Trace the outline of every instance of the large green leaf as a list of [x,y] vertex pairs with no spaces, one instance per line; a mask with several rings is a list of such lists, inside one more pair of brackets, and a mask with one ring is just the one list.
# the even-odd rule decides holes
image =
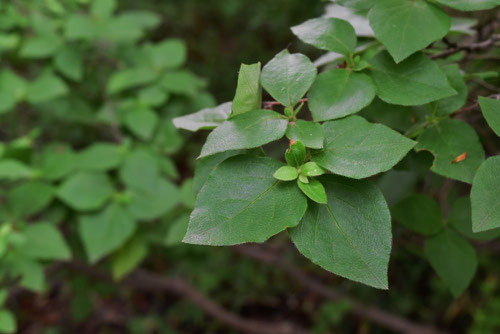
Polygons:
[[475,11],[482,10],[491,9],[497,6],[500,6],[500,0],[435,0],[439,3],[459,10],[466,11]]
[[81,216],[79,220],[79,233],[86,251],[87,257],[90,262],[94,263],[103,257],[122,246],[133,234],[136,228],[136,223],[130,215],[124,208],[117,204],[111,204],[101,212],[90,215]]
[[357,116],[351,116],[346,118],[324,123],[323,126],[325,133],[325,142],[324,149],[314,154],[312,160],[324,168],[334,173],[354,178],[365,178],[388,170],[401,160],[416,143],[393,130],[383,125],[370,123],[361,117]]
[[438,234],[427,239],[425,245],[425,253],[431,265],[450,290],[455,297],[460,296],[470,283],[475,274],[477,267],[477,260],[474,248],[464,239],[457,233],[450,229],[446,229]]
[[17,160],[11,159],[2,159],[0,162],[0,179],[15,180],[26,178],[33,176],[33,170],[21,162]]
[[174,125],[178,128],[187,130],[195,132],[195,131],[207,129],[214,129],[228,119],[228,118],[231,113],[231,102],[226,102],[216,107],[203,109],[195,113],[175,118],[173,120]]
[[[431,170],[438,174],[465,182],[470,183],[477,170],[484,159],[484,151],[477,135],[473,128],[466,123],[462,121],[451,119],[446,119],[433,126],[425,129],[417,139],[418,144],[415,148],[417,151],[424,150],[430,151],[435,157]],[[464,153],[466,153],[465,159],[457,162],[454,160]]]
[[406,227],[418,233],[425,235],[433,235],[440,231],[443,227],[443,221],[440,208],[437,202],[428,196],[421,194],[416,194],[405,199],[398,203],[391,211],[393,215],[393,218]]
[[294,182],[282,182],[273,178],[273,173],[284,164],[268,157],[236,156],[222,162],[212,173],[198,195],[195,209],[192,214],[188,229],[183,241],[187,243],[214,245],[231,245],[249,242],[262,242],[289,227],[296,226],[302,217],[307,207],[307,201]]
[[362,180],[354,180],[338,176],[329,175],[319,178],[325,188],[328,201],[327,206],[309,202],[309,207],[304,217],[298,226],[290,230],[291,238],[300,252],[316,264],[338,275],[378,288],[388,289],[387,271],[391,247],[391,220],[389,210],[382,194],[372,183]]
[[387,52],[381,52],[374,57],[369,61],[372,66],[370,72],[373,79],[377,87],[377,95],[387,103],[405,105],[420,105],[457,94],[457,93],[450,85],[445,75],[434,62],[422,53],[418,53],[412,56],[397,65]]
[[499,137],[500,135],[500,100],[493,99],[484,97],[479,97],[479,101],[482,113],[488,124]]
[[28,225],[26,229],[21,233],[25,239],[25,241],[19,249],[20,252],[33,259],[48,260],[68,260],[71,256],[71,252],[59,230],[55,226],[50,223],[37,223]]
[[286,131],[286,135],[290,140],[302,142],[305,146],[315,149],[319,149],[323,147],[324,135],[323,127],[318,123],[311,122],[299,119],[297,121],[289,123]]
[[500,198],[499,194],[500,184],[500,156],[495,156],[487,159],[480,167],[473,179],[471,193],[472,219],[472,228],[474,232],[479,232],[489,230],[500,227]]
[[57,196],[64,202],[72,208],[79,211],[94,210],[103,206],[111,196],[113,192],[113,186],[108,176],[102,173],[80,172],[75,174],[74,174],[62,183],[57,190]]
[[261,80],[262,85],[272,97],[283,105],[288,107],[292,107],[298,103],[313,83],[317,73],[316,68],[310,60],[304,54],[291,54],[285,49],[274,57],[271,61],[265,65],[262,71]]
[[441,100],[436,101],[432,103],[431,108],[437,115],[448,115],[459,109],[461,107],[466,103],[468,92],[468,90],[459,68],[457,64],[452,64],[441,67],[441,69],[445,74],[452,88],[456,90],[458,94]]
[[470,239],[479,240],[488,240],[500,237],[500,227],[485,231],[481,232],[474,233],[472,229],[471,199],[469,196],[463,196],[454,201],[451,206],[449,214],[447,219],[448,225],[452,227],[463,235]]
[[349,22],[336,18],[318,18],[316,19],[312,19],[291,28],[292,32],[303,41],[316,47],[325,50],[347,55],[353,53],[357,43],[355,31]]
[[416,115],[416,111],[414,107],[409,107],[386,103],[378,98],[376,98],[370,105],[362,110],[359,115],[374,123],[380,123],[389,127],[395,130],[403,132],[409,129],[414,124],[414,120]]
[[309,99],[309,105],[313,117],[315,121],[321,121],[340,118],[357,112],[371,103],[376,93],[376,88],[370,77],[364,74],[354,72],[348,69],[334,69],[320,74],[312,86],[308,95]]
[[375,35],[386,47],[393,58],[398,63],[417,51],[423,49],[433,42],[440,39],[446,35],[451,26],[451,19],[442,9],[424,0],[381,0],[370,10],[369,17],[370,25],[374,31]]
[[225,151],[257,147],[279,139],[283,136],[287,128],[288,120],[282,115],[273,111],[267,110],[254,110],[234,117],[225,122],[210,133],[204,146],[203,146],[200,158]]
[[119,166],[122,160],[122,154],[118,145],[107,143],[96,143],[87,148],[79,153],[77,156],[76,168],[83,170],[105,171],[108,170],[113,169]]
[[195,173],[193,180],[193,190],[196,194],[199,192],[211,173],[215,170],[219,163],[233,156],[241,154],[245,151],[241,150],[234,151],[228,151],[220,153],[196,160]]
[[54,191],[53,187],[45,183],[33,181],[35,182],[29,182],[23,183],[13,188],[8,192],[6,197],[8,206],[17,217],[28,217],[39,212],[48,206],[52,200]]
[[243,114],[244,113],[261,108],[261,102],[262,98],[260,82],[261,70],[261,63],[250,64],[252,65],[241,64],[238,79],[236,92],[233,100],[232,107],[233,115]]

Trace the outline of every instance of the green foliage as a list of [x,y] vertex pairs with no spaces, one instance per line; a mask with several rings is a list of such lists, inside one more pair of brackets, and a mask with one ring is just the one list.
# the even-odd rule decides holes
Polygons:
[[500,181],[499,177],[500,171],[500,156],[496,156],[488,159],[482,164],[473,179],[471,192],[472,218],[472,230],[475,232],[479,232],[489,230],[500,227],[500,199],[498,195],[498,189],[500,185]]

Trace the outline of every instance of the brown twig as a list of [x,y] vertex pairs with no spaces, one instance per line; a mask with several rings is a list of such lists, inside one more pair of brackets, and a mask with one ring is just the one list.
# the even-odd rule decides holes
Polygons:
[[[273,106],[277,105],[281,105],[281,103],[277,101],[264,101],[263,103],[264,109],[272,109]],[[299,103],[304,103],[308,101],[308,98],[304,98],[300,100],[299,99]]]
[[[468,106],[460,109],[452,113],[451,116],[452,118],[463,113],[464,113],[475,110],[479,107],[479,102],[477,99],[476,102],[471,105]],[[500,100],[500,94],[495,94],[493,95],[487,96],[487,98],[491,98],[495,99]]]
[[409,333],[430,334],[445,333],[440,330],[427,325],[418,324],[402,317],[371,306],[367,306],[360,302],[346,295],[342,292],[325,285],[319,281],[293,266],[288,262],[279,256],[253,245],[240,245],[233,248],[239,253],[264,263],[278,267],[288,273],[290,277],[299,282],[307,289],[327,299],[347,301],[350,305],[353,313],[361,317],[369,319],[379,325],[396,332]]
[[447,49],[440,53],[431,55],[430,56],[431,59],[445,58],[449,56],[457,53],[462,51],[471,52],[487,49],[495,45],[496,41],[500,41],[500,35],[493,35],[488,39],[484,41],[467,44],[453,47]]
[[[164,292],[169,292],[189,300],[209,315],[217,319],[223,323],[239,331],[247,333],[278,334],[301,334],[306,332],[304,330],[290,323],[277,321],[269,322],[247,319],[233,313],[212,301],[180,277],[170,277],[153,273],[139,269],[130,275],[120,283],[136,290],[155,293]],[[71,268],[95,279],[110,281],[111,279],[106,273],[94,267],[89,266],[83,263],[74,261],[67,264]]]

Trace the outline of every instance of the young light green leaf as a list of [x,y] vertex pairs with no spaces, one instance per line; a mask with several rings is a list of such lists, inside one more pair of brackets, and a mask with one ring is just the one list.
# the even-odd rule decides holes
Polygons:
[[438,116],[448,115],[452,113],[462,107],[465,103],[467,99],[468,90],[459,68],[457,64],[452,64],[441,67],[441,69],[446,76],[448,80],[452,87],[459,94],[440,100],[436,101],[431,104],[431,108]]
[[134,134],[138,137],[143,140],[149,140],[153,135],[156,129],[159,120],[157,114],[152,110],[148,108],[135,108],[128,111],[125,116],[125,123],[128,129]]
[[82,211],[94,210],[103,206],[110,198],[113,192],[113,186],[108,176],[102,173],[78,172],[67,179],[60,185],[56,192],[58,197],[69,206],[75,210]]
[[182,129],[195,132],[199,130],[210,130],[215,128],[221,124],[228,119],[231,112],[231,108],[232,102],[227,102],[213,108],[206,108],[199,111],[195,113],[184,116],[178,117],[173,119],[173,122],[176,127]]
[[[435,173],[464,182],[471,183],[474,175],[481,164],[484,160],[484,151],[477,135],[473,128],[463,121],[452,119],[446,119],[431,127],[425,129],[417,139],[418,143],[415,148],[417,151],[424,150],[430,151],[434,155],[435,159],[431,169]],[[455,162],[455,159],[465,153],[465,159]]]
[[322,167],[334,173],[354,178],[365,178],[388,170],[401,160],[417,143],[407,138],[395,131],[383,125],[370,123],[361,117],[357,116],[351,116],[346,118],[324,123],[323,126],[325,133],[325,148],[313,155],[312,160]]
[[471,193],[472,221],[472,230],[475,232],[479,232],[489,230],[500,227],[500,198],[498,191],[500,188],[500,156],[495,156],[487,159],[480,167],[473,179]]
[[326,171],[314,162],[306,162],[301,168],[301,173],[306,176],[311,176],[311,177],[323,175],[325,172]]
[[376,37],[384,44],[397,64],[417,51],[423,49],[433,42],[440,39],[446,35],[451,26],[451,18],[441,9],[435,5],[423,0],[381,0],[369,11],[369,20]]
[[11,159],[2,159],[0,162],[0,179],[15,180],[26,178],[33,176],[33,170],[21,162],[17,160]]
[[19,185],[9,191],[6,196],[7,204],[16,217],[28,217],[39,212],[48,206],[52,200],[54,191],[53,187],[45,183],[39,182],[27,182]]
[[490,9],[500,5],[500,2],[497,0],[435,0],[439,3],[458,10],[465,11],[476,11]]
[[477,260],[474,248],[464,239],[457,233],[450,229],[444,229],[442,232],[427,239],[425,245],[425,253],[431,265],[450,290],[455,297],[460,296],[470,283],[474,277],[477,267]]
[[309,179],[307,183],[302,182],[300,179],[296,181],[302,192],[309,198],[315,202],[322,204],[327,204],[327,198],[326,194],[325,189],[321,183],[321,182],[316,179]]
[[66,48],[58,53],[54,59],[54,65],[57,70],[61,73],[68,78],[78,82],[82,79],[83,75],[83,60],[81,54],[75,50],[70,48]]
[[44,102],[66,95],[69,91],[65,83],[60,78],[49,72],[46,72],[37,78],[32,82],[28,86],[26,99],[31,103],[36,104]]
[[338,53],[345,55],[348,55],[354,52],[357,43],[355,31],[349,22],[336,18],[319,18],[315,19],[312,19],[291,28],[292,31],[299,39],[320,49]]
[[286,49],[279,53],[270,61],[264,67],[262,71],[261,80],[262,85],[272,97],[283,105],[289,107],[295,106],[304,95],[313,83],[317,73],[316,67],[312,63],[309,58],[302,54],[290,54]]
[[243,64],[242,63],[239,72],[236,92],[232,104],[232,111],[233,115],[238,115],[261,108],[262,94],[260,83],[261,71],[261,62],[249,65]]
[[0,309],[0,332],[7,334],[14,334],[17,330],[17,323],[15,317],[13,313],[6,309]]
[[122,160],[122,154],[118,145],[107,143],[97,143],[88,147],[84,150],[78,153],[77,158],[76,167],[81,170],[96,171],[106,171],[115,168],[119,166]]
[[273,111],[267,110],[253,110],[234,117],[225,122],[210,133],[199,157],[199,158],[226,151],[233,150],[257,147],[282,138],[286,130],[288,122],[286,118],[282,115]]
[[454,201],[451,206],[449,214],[447,219],[448,225],[466,237],[475,240],[489,240],[494,239],[500,237],[500,227],[481,232],[474,233],[472,229],[471,198],[468,196],[463,196]]
[[348,69],[334,69],[320,74],[308,93],[309,101],[309,105],[314,121],[322,121],[339,118],[355,113],[370,104],[376,93],[376,88],[369,76],[361,73],[356,73]]
[[290,146],[285,153],[285,158],[287,162],[290,166],[298,167],[300,166],[305,162],[306,158],[306,149],[303,143],[299,141],[296,142],[291,144]]
[[291,166],[281,166],[273,175],[273,177],[279,180],[284,181],[289,181],[297,179],[298,175],[298,172],[296,168]]
[[80,236],[82,240],[89,262],[94,263],[103,257],[109,254],[123,245],[133,234],[136,228],[136,223],[128,212],[121,206],[117,204],[110,204],[107,208],[96,214],[80,216],[78,227]]
[[26,229],[21,233],[25,239],[25,242],[19,248],[20,252],[32,259],[47,260],[67,260],[71,258],[71,252],[62,235],[56,227],[50,223],[37,223],[28,225]]
[[307,201],[295,184],[291,182],[282,182],[273,178],[273,173],[284,164],[273,159],[265,157],[237,156],[226,160],[219,165],[210,176],[198,195],[196,207],[192,214],[188,229],[182,242],[195,244],[218,245],[231,245],[249,242],[262,242],[289,227],[296,226],[302,217],[307,207]]
[[391,247],[391,222],[389,210],[382,194],[373,184],[363,180],[355,180],[333,175],[327,175],[319,178],[325,188],[328,201],[327,205],[319,205],[315,203],[310,203],[307,212],[299,225],[289,231],[291,237],[298,250],[306,257],[316,264],[336,274],[377,288],[388,289],[387,271]]
[[491,129],[496,133],[496,135],[500,137],[500,100],[493,99],[484,97],[479,97],[479,102],[483,115]]
[[151,82],[157,78],[157,73],[151,69],[147,68],[131,68],[119,71],[113,74],[110,78],[107,84],[107,92],[110,94],[116,94],[124,90],[135,87],[147,84]]
[[450,85],[445,75],[434,62],[422,53],[418,53],[412,56],[397,65],[387,52],[382,52],[368,61],[372,66],[370,70],[371,76],[377,87],[377,95],[384,101],[388,103],[410,106],[423,104],[458,94]]
[[114,254],[111,260],[111,269],[114,280],[119,280],[128,274],[146,257],[148,249],[147,244],[145,240],[139,237],[135,237],[127,243],[120,249]]
[[319,149],[323,148],[324,136],[324,132],[322,126],[318,123],[311,122],[303,120],[298,120],[289,123],[287,127],[286,134],[287,138],[294,141],[300,141],[307,147],[315,149]]
[[443,227],[443,221],[440,208],[437,202],[428,196],[421,194],[415,194],[403,200],[396,205],[394,207],[391,211],[394,219],[409,229],[426,236],[432,235],[438,233]]

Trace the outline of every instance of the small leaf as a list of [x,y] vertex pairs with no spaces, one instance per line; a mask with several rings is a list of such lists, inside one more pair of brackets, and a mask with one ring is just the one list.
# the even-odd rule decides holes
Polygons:
[[171,222],[169,222],[169,228],[163,240],[164,246],[173,246],[181,244],[182,240],[186,233],[188,226],[190,218],[189,214],[185,214]]
[[199,157],[199,158],[226,151],[233,150],[257,147],[282,138],[286,130],[288,122],[284,116],[278,113],[268,110],[253,110],[236,116],[225,122],[210,133]]
[[147,84],[151,82],[156,79],[157,75],[152,69],[146,68],[132,68],[119,71],[113,74],[108,81],[107,86],[107,92],[110,94],[116,94],[124,90],[135,87]]
[[195,113],[175,118],[173,120],[174,125],[178,128],[183,129],[194,132],[200,130],[210,130],[215,128],[220,125],[229,118],[229,116],[231,113],[231,108],[232,102],[227,102],[213,108],[206,108]]
[[306,176],[319,176],[324,174],[325,172],[326,171],[314,162],[306,162],[301,168],[301,173]]
[[57,98],[66,95],[69,91],[65,83],[60,78],[49,72],[46,72],[37,78],[32,82],[28,85],[27,94],[26,99],[27,97],[28,102],[35,104],[46,102]]
[[437,233],[444,227],[440,208],[437,202],[428,196],[420,194],[416,194],[405,199],[398,203],[391,211],[393,215],[394,219],[409,229],[418,233],[429,236]]
[[90,11],[91,13],[94,17],[102,19],[106,19],[110,17],[116,9],[117,5],[118,5],[117,0],[94,0],[91,2]]
[[78,82],[82,79],[83,75],[83,62],[81,54],[71,48],[67,48],[58,53],[54,60],[54,64],[56,69],[61,73],[68,78]]
[[465,11],[477,11],[482,10],[491,9],[499,5],[499,1],[497,0],[440,0],[435,0],[439,3],[458,10]]
[[425,245],[425,253],[431,265],[450,290],[455,297],[459,297],[471,282],[475,274],[477,267],[477,260],[474,248],[464,239],[458,234],[450,229],[444,229],[442,232],[427,239]]
[[303,120],[298,120],[289,123],[286,132],[286,136],[291,140],[296,141],[300,141],[307,147],[315,149],[319,149],[323,148],[324,136],[324,132],[322,126],[318,123],[311,122]]
[[339,118],[355,113],[359,111],[371,103],[376,93],[376,88],[370,77],[361,73],[356,73],[348,69],[334,69],[320,74],[308,93],[309,101],[309,105],[314,121],[321,121]]
[[206,81],[197,76],[190,72],[185,70],[178,70],[165,73],[161,79],[160,85],[168,92],[175,94],[191,96],[193,97],[198,94],[200,89],[206,86]]
[[322,204],[327,204],[327,199],[326,195],[325,190],[321,182],[316,179],[310,179],[308,183],[304,183],[300,180],[297,181],[298,186],[307,197],[316,202]]
[[298,180],[301,182],[305,184],[309,183],[309,181],[308,177],[302,174],[299,174]]
[[424,104],[458,94],[450,85],[445,75],[434,62],[422,53],[418,53],[412,56],[397,65],[387,52],[381,52],[369,60],[371,65],[370,72],[371,76],[377,87],[377,95],[384,101],[388,103],[410,106]]
[[49,223],[37,223],[28,225],[26,229],[22,233],[25,239],[25,243],[19,248],[20,252],[32,259],[47,260],[67,260],[71,258],[71,252],[59,230],[53,225]]
[[11,159],[2,159],[0,162],[0,179],[15,180],[32,177],[33,171],[27,166],[17,160]]
[[115,168],[119,166],[122,160],[122,155],[120,151],[120,147],[118,145],[106,143],[97,143],[92,145],[84,150],[78,153],[77,158],[76,167],[81,170],[96,171],[106,171]]
[[274,57],[262,70],[261,81],[262,85],[272,97],[283,105],[289,107],[295,106],[308,90],[314,81],[317,72],[316,68],[306,56],[301,54],[291,54],[285,49]]
[[302,217],[307,207],[307,201],[295,184],[288,182],[282,182],[273,178],[273,173],[284,164],[273,159],[265,157],[255,157],[242,155],[227,159],[219,165],[212,173],[198,195],[195,209],[192,214],[188,229],[182,242],[195,244],[214,245],[232,245],[247,242],[262,242],[289,227],[296,226]]
[[285,158],[287,162],[290,166],[297,167],[301,166],[305,161],[306,159],[306,149],[303,143],[299,141],[292,143],[285,153]]
[[131,187],[129,190],[130,200],[127,206],[128,211],[132,214],[133,217],[139,220],[150,221],[161,217],[171,210],[179,203],[180,197],[179,190],[169,181],[159,177],[153,180],[153,185],[148,188],[139,187]]
[[106,174],[100,173],[80,172],[75,174],[74,174],[62,183],[57,190],[57,196],[69,206],[75,210],[80,211],[94,210],[100,208],[108,201],[111,196],[113,191],[113,187],[109,178]]
[[483,115],[491,129],[496,133],[496,135],[500,137],[500,100],[493,99],[484,97],[479,97],[479,102]]
[[460,108],[466,103],[468,92],[468,90],[463,77],[462,76],[460,69],[457,64],[446,65],[440,68],[446,76],[452,88],[456,90],[458,94],[453,96],[436,101],[432,103],[431,108],[433,112],[440,116],[449,115]]
[[146,257],[148,249],[145,240],[139,237],[135,237],[127,243],[120,249],[114,254],[111,260],[111,269],[114,279],[118,280],[122,278],[128,274]]
[[16,320],[13,313],[6,309],[0,309],[0,332],[8,334],[14,334],[17,330],[17,325]]
[[149,140],[153,135],[156,129],[159,120],[157,114],[152,110],[148,108],[135,108],[128,111],[125,116],[125,124],[131,132],[141,139],[144,140]]
[[485,231],[481,232],[474,233],[472,229],[471,198],[468,196],[463,196],[454,201],[451,206],[449,214],[447,219],[448,221],[448,225],[452,227],[457,231],[466,237],[471,239],[478,240],[489,240],[494,239],[500,237],[500,227]]
[[167,39],[157,44],[152,46],[148,49],[151,60],[152,66],[157,70],[169,69],[173,68],[177,68],[181,66],[185,63],[187,55],[187,49],[185,44],[182,40],[176,39]]
[[241,64],[240,70],[239,72],[236,92],[232,104],[232,111],[233,115],[237,115],[261,108],[261,88],[260,84],[261,68],[260,62],[251,65]]
[[498,191],[500,188],[500,156],[495,156],[487,159],[480,167],[473,179],[471,192],[472,220],[472,230],[475,232],[479,232],[489,230],[500,227],[500,198]]
[[54,191],[53,187],[47,184],[40,182],[27,182],[19,185],[8,192],[6,197],[7,201],[7,204],[17,217],[28,217],[39,212],[48,206],[52,200]]
[[357,43],[356,36],[354,29],[348,22],[337,18],[319,18],[309,20],[297,26],[291,28],[293,33],[303,41],[316,47],[321,49],[346,55],[353,53]]
[[26,40],[20,50],[19,55],[23,58],[33,59],[50,57],[54,55],[57,51],[61,45],[61,41],[55,36],[38,36]]
[[160,175],[159,168],[159,162],[152,152],[144,148],[138,148],[131,151],[125,158],[119,170],[119,175],[120,179],[127,187],[138,188],[145,190],[152,188]]
[[298,175],[297,169],[295,167],[287,166],[283,166],[278,169],[273,175],[273,177],[279,180],[284,181],[289,181],[297,179]]

